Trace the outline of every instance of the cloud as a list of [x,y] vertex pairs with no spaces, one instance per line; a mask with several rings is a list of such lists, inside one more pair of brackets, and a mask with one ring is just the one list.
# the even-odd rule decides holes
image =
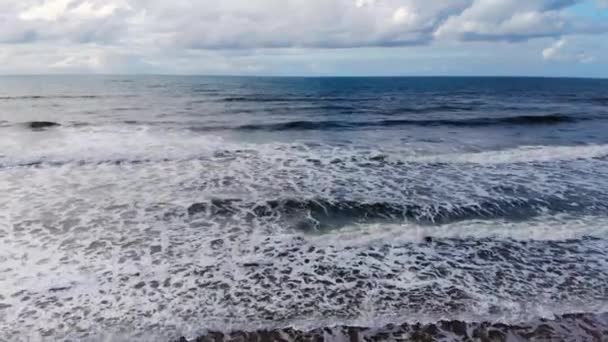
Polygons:
[[432,33],[439,23],[438,19],[449,13],[461,10],[469,1],[457,0],[448,2],[409,0],[332,0],[261,0],[257,1],[225,0],[220,2],[206,3],[179,0],[170,3],[157,1],[142,1],[137,7],[145,11],[146,15],[144,26],[146,31],[156,36],[160,42],[174,46],[199,49],[232,49],[304,47],[313,48],[343,48],[373,46],[402,46],[424,44],[432,40]]
[[535,38],[550,37],[557,37],[567,34],[576,34],[585,33],[590,34],[608,31],[608,26],[603,22],[594,22],[576,16],[569,12],[568,8],[580,2],[575,0],[556,0],[534,1],[504,0],[475,0],[472,5],[458,15],[453,15],[435,31],[435,37],[467,40],[490,41],[523,41]]
[[551,61],[572,61],[580,63],[590,63],[594,61],[595,57],[589,55],[583,51],[578,50],[569,49],[569,43],[566,39],[562,38],[553,43],[550,47],[545,48],[542,52],[542,56],[544,60]]
[[558,57],[560,52],[566,44],[566,41],[563,39],[557,40],[554,44],[547,48],[542,51],[542,53],[543,59],[548,60],[556,59],[556,57]]
[[[431,46],[435,44],[458,44],[461,49],[474,42],[496,43],[500,42],[521,43],[536,39],[558,39],[563,36],[600,34],[608,31],[608,22],[576,14],[571,8],[584,0],[537,0],[531,1],[509,0],[227,0],[206,1],[178,0],[0,0],[0,49],[13,49],[18,45],[47,46],[65,55],[61,61],[53,61],[48,67],[103,69],[108,58],[75,56],[75,51],[84,50],[106,50],[108,56],[120,50],[120,54],[137,55],[140,61],[155,59],[166,62],[169,55],[179,64],[180,58],[195,58],[189,51],[215,51],[229,58],[235,58],[228,51],[257,52],[270,49],[283,52],[340,49]],[[243,69],[259,70],[259,67],[244,64]],[[603,5],[608,0],[591,0]],[[214,65],[223,65],[214,59]]]
[[70,1],[68,0],[49,0],[44,3],[30,7],[25,10],[19,14],[19,18],[23,20],[46,20],[51,21],[56,20],[59,16],[65,12]]
[[28,0],[7,2],[0,0],[0,43],[9,44],[16,44],[51,41],[60,42],[68,41],[76,44],[91,43],[116,43],[119,39],[124,38],[129,29],[129,20],[135,14],[126,1],[118,0],[52,0],[40,1]]
[[77,19],[84,20],[94,18],[108,17],[120,8],[131,8],[125,1],[106,1],[102,2],[98,0],[46,0],[44,3],[36,4],[26,8],[18,14],[19,18],[26,21],[38,20],[51,21],[56,21],[63,18],[68,19]]
[[237,49],[302,47],[315,48],[346,48],[376,46],[402,46],[426,44],[438,38],[457,40],[502,40],[513,41],[586,32],[591,33],[608,30],[606,24],[591,23],[568,13],[566,9],[579,1],[575,0],[543,0],[522,2],[517,0],[456,0],[450,1],[428,0],[239,0],[208,1],[180,0],[53,0],[39,1],[27,0],[20,5],[7,9],[8,19],[13,27],[20,27],[31,34],[13,34],[11,41],[18,41],[25,36],[31,39],[70,39],[80,42],[100,41],[106,42],[120,36],[126,41],[147,41],[167,47],[201,49]]

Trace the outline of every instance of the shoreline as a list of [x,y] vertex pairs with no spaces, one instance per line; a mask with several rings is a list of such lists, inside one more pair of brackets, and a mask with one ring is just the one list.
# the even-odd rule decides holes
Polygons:
[[441,321],[437,323],[390,325],[380,328],[370,328],[350,326],[343,326],[319,328],[309,331],[304,331],[291,328],[251,331],[234,331],[229,333],[210,331],[203,335],[190,339],[182,337],[170,342],[207,342],[240,341],[262,342],[271,341],[346,341],[350,342],[367,341],[412,341],[416,342],[445,341],[507,341],[524,341],[533,340],[546,341],[569,340],[601,342],[608,340],[608,313],[596,314],[575,313],[562,315],[552,319],[540,319],[532,323],[516,324],[510,324],[487,322]]

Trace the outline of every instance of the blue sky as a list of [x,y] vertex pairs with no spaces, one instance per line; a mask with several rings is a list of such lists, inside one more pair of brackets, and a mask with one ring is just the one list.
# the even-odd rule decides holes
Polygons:
[[608,0],[248,0],[197,1],[189,0],[0,0],[0,74],[109,73],[270,75],[510,75],[608,77]]

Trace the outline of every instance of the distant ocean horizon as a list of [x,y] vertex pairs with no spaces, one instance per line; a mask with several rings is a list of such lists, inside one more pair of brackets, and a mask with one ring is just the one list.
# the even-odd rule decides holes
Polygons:
[[367,77],[116,75],[0,75],[0,235],[0,340],[171,341],[229,337],[231,332],[256,332],[259,338],[273,337],[289,340],[326,337],[345,338],[466,340],[472,337],[601,341],[608,333],[608,79],[489,76],[371,76]]
[[189,74],[169,73],[41,73],[21,74],[18,73],[14,74],[0,74],[0,78],[27,78],[31,77],[48,78],[66,77],[83,78],[116,77],[126,77],[130,78],[147,77],[170,77],[193,78],[240,78],[249,79],[256,78],[265,79],[269,78],[286,79],[292,78],[317,79],[329,79],[334,78],[338,79],[351,78],[372,79],[376,78],[383,79],[422,79],[426,78],[433,79],[439,78],[460,79],[486,79],[490,78],[499,79],[543,79],[566,80],[608,80],[608,77],[600,76],[554,75],[532,75],[486,74],[473,74],[469,75],[463,74],[448,75],[440,74],[346,74],[243,74],[199,74],[193,73]]

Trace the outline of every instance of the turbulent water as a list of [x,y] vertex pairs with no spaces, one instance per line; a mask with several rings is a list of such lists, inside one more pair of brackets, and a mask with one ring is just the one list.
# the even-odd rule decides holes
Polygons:
[[[395,325],[431,324],[458,320],[470,327],[481,323],[536,327],[541,322],[554,322],[554,337],[567,333],[580,340],[607,340],[608,314],[608,80],[485,78],[214,78],[192,77],[0,77],[0,341],[71,339],[97,341],[164,341],[201,336],[210,331],[247,331],[292,328],[332,336],[334,325],[395,331]],[[568,317],[585,313],[585,330]],[[435,338],[456,339],[458,334],[446,333]]]

